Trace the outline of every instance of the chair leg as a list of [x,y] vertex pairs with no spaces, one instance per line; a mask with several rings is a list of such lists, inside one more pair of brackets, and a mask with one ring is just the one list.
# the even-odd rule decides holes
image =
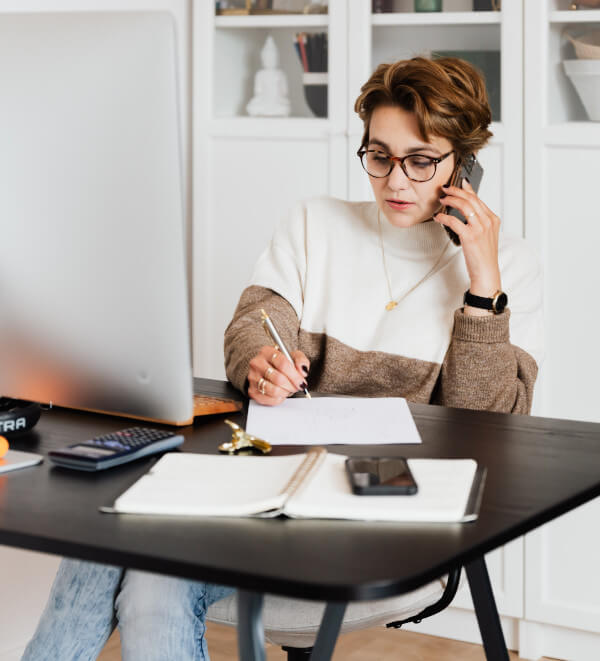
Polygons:
[[305,648],[296,648],[288,646],[282,646],[283,651],[287,652],[287,661],[309,661],[313,647]]

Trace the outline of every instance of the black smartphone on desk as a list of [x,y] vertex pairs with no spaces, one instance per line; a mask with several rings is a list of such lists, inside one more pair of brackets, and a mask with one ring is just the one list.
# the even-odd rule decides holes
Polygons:
[[357,495],[412,495],[417,493],[418,488],[405,458],[399,457],[369,457],[367,458],[348,458],[345,463],[347,473],[353,493]]
[[[468,181],[472,188],[477,194],[483,175],[484,170],[474,154],[472,153],[459,160],[451,178],[449,185],[461,188],[464,178]],[[453,216],[465,224],[468,222],[460,211],[452,207],[447,206],[443,208],[443,213]],[[456,233],[448,227],[444,226],[446,231],[455,245],[460,245],[460,239]]]

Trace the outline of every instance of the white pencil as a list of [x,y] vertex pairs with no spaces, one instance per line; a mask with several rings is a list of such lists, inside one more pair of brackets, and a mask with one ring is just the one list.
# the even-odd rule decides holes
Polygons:
[[[274,342],[287,359],[295,366],[293,359],[285,346],[270,318],[263,308],[261,310],[261,318],[263,326]],[[307,389],[308,388],[303,388],[306,397],[311,399],[311,396]]]

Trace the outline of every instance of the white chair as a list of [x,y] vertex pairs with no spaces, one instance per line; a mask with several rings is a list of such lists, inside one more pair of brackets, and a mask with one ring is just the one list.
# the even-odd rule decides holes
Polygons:
[[[439,612],[450,604],[461,584],[461,567],[452,571],[446,576],[416,590],[397,597],[374,601],[350,603],[345,612],[341,628],[341,633],[382,625],[397,628],[408,622],[419,622],[423,619]],[[283,648],[287,653],[287,661],[308,661],[317,635],[326,604],[322,602],[303,600],[272,595],[265,595],[263,607],[263,622],[266,640]],[[210,606],[207,615],[209,621],[235,627],[237,623],[237,595],[234,594]]]

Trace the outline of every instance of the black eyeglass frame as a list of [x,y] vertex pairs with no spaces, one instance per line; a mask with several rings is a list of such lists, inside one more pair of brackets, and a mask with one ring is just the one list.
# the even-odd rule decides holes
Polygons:
[[[407,155],[403,157],[396,157],[389,155],[387,157],[390,162],[390,168],[386,175],[374,175],[369,172],[366,167],[362,157],[370,151],[383,151],[381,150],[372,149],[370,150],[362,147],[357,151],[357,155],[365,172],[370,176],[376,178],[385,178],[391,174],[396,163],[398,163],[404,173],[411,181],[415,181],[417,183],[424,183],[434,178],[437,171],[437,165],[444,160],[450,155],[456,152],[454,149],[439,157],[431,157],[424,154],[415,153]],[[408,174],[404,165],[404,161],[407,159],[415,156],[419,156],[430,160],[434,166],[433,174],[427,179],[423,180],[415,179]]]

